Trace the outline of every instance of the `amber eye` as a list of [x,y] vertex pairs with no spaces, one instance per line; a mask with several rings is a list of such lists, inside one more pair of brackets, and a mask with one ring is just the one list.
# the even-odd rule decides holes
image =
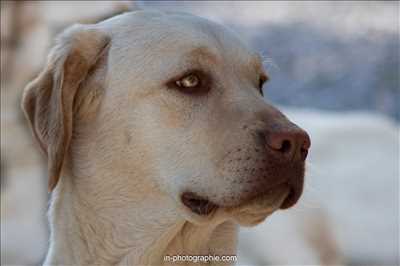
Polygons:
[[175,82],[177,86],[178,86],[181,88],[186,88],[191,89],[199,86],[200,84],[200,80],[198,76],[194,74],[190,74],[186,76]]
[[201,70],[196,69],[192,69],[183,73],[178,77],[171,78],[170,80],[166,82],[167,87],[172,89],[176,89],[183,93],[197,95],[202,95],[207,93],[211,89],[212,85],[212,80],[211,76],[207,73]]

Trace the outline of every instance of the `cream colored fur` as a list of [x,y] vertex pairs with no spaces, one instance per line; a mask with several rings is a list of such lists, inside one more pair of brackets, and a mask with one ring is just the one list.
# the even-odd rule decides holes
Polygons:
[[[62,34],[51,54],[46,68],[25,90],[23,107],[31,123],[35,135],[48,158],[50,179],[48,188],[53,189],[49,211],[51,234],[45,265],[164,265],[163,256],[180,254],[205,255],[235,255],[238,224],[251,225],[259,223],[280,206],[288,192],[287,187],[278,187],[257,200],[242,202],[248,184],[235,182],[237,170],[255,164],[253,160],[229,163],[238,156],[255,158],[253,138],[244,128],[261,126],[254,122],[260,110],[268,108],[277,114],[264,100],[257,90],[258,75],[263,71],[259,57],[249,49],[232,33],[223,27],[203,19],[183,14],[138,11],[121,15],[94,25],[76,25]],[[167,81],[189,69],[205,69],[214,76],[212,89],[208,95],[194,96],[165,86]],[[188,189],[200,194],[207,194],[213,201],[227,208],[220,208],[207,217],[196,215],[183,205],[180,199],[181,193]]]

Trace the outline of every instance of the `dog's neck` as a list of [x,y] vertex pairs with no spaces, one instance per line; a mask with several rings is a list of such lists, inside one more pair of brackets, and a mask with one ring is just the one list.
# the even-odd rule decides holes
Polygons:
[[184,220],[177,215],[174,210],[165,210],[162,199],[158,202],[149,202],[145,200],[138,202],[132,202],[130,207],[121,206],[120,202],[113,202],[113,198],[109,198],[107,204],[100,202],[95,206],[87,201],[87,195],[83,196],[77,190],[71,176],[64,176],[53,193],[49,213],[51,232],[50,247],[44,265],[92,265],[96,264],[107,265],[150,265],[173,264],[165,260],[164,255],[231,255],[236,253],[237,226],[229,221],[220,224],[197,226]]

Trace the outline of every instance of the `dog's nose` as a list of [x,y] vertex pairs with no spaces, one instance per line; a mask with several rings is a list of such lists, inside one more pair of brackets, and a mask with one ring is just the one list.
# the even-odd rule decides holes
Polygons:
[[258,132],[264,146],[268,152],[268,154],[273,154],[280,164],[285,166],[279,170],[277,175],[280,183],[284,182],[289,186],[290,190],[288,195],[282,204],[280,208],[285,209],[292,207],[299,199],[303,190],[304,175],[304,170],[300,170],[300,165],[303,165],[308,153],[311,143],[309,135],[302,129],[292,123],[288,122],[283,125],[281,124],[270,125],[268,129],[263,130],[262,132]]
[[308,150],[310,146],[310,138],[308,134],[303,130],[297,127],[284,130],[280,130],[272,132],[267,132],[263,134],[265,137],[265,142],[268,148],[276,154],[279,154],[279,156],[287,160],[293,160],[297,161],[299,160],[304,161],[308,154]]

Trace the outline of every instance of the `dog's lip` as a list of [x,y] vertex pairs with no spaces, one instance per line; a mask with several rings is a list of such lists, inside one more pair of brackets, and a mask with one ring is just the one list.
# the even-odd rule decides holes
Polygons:
[[236,222],[243,226],[252,226],[258,224],[264,220],[273,213],[279,209],[286,198],[290,192],[290,190],[286,184],[282,184],[282,185],[272,188],[261,195],[248,200],[240,205],[227,210]]
[[246,210],[246,212],[250,212],[254,214],[259,213],[263,213],[268,212],[281,208],[282,204],[283,204],[290,193],[289,186],[285,183],[275,186],[268,190],[263,193],[256,196],[248,199],[244,202],[239,205],[227,208],[235,211],[242,210],[240,211]]
[[253,216],[259,216],[261,217],[272,213],[279,209],[289,208],[297,201],[298,197],[293,195],[293,190],[288,183],[282,183],[266,191],[262,194],[252,197],[237,205],[220,205],[215,203],[207,198],[192,192],[185,192],[181,194],[181,203],[196,214],[205,217],[210,215],[218,209],[223,209],[225,212],[233,214],[246,213]]
[[218,205],[215,204],[209,200],[198,195],[192,192],[184,192],[181,196],[181,200],[183,204],[187,207],[193,212],[199,215],[203,216],[208,215],[218,208]]
[[286,198],[283,202],[280,207],[280,209],[287,209],[292,207],[296,204],[300,197],[301,193],[301,190],[300,192],[295,190],[296,189],[291,188],[288,193],[287,197]]

